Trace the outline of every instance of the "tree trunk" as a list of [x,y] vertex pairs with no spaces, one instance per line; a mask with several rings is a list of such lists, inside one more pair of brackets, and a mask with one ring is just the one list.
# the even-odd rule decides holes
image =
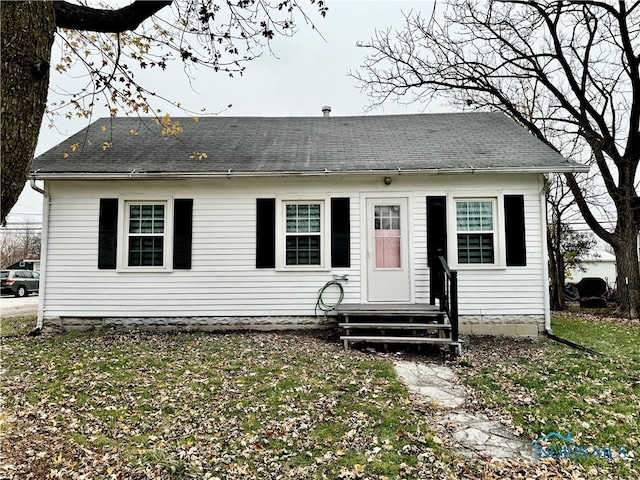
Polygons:
[[[629,231],[627,237],[630,239],[612,245],[616,256],[617,276],[617,287],[619,298],[619,302],[618,313],[622,316],[633,318],[639,318],[640,312],[640,278],[638,264],[639,260],[637,242],[637,232]],[[630,237],[634,237],[632,241]]]
[[550,291],[550,309],[557,311],[564,310],[566,307],[564,295],[564,268],[562,252],[557,242],[557,235],[555,239],[551,229],[556,229],[554,225],[550,225],[547,229],[548,257],[549,263]]
[[614,201],[617,218],[615,231],[611,233],[605,230],[592,214],[589,207],[572,174],[565,174],[566,179],[584,219],[593,232],[612,247],[616,256],[617,278],[617,286],[620,303],[616,313],[636,319],[640,316],[640,277],[639,256],[637,244],[640,227],[640,203],[636,194],[634,181],[637,169],[637,157],[630,160],[619,160],[615,165],[623,171],[619,175],[621,186],[613,190],[611,196]]
[[550,309],[559,311],[566,309],[566,305],[564,293],[565,273],[565,268],[564,257],[562,249],[562,224],[561,215],[556,205],[552,205],[551,223],[547,227],[546,231],[547,235],[548,257],[549,267],[550,285],[551,289],[550,294]]
[[1,171],[3,188],[1,194],[1,220],[4,225],[7,215],[16,202],[25,185],[36,147],[43,116],[45,111],[49,81],[50,58],[55,29],[55,19],[53,1],[3,1],[1,7],[1,45],[2,79],[0,83],[1,115]]

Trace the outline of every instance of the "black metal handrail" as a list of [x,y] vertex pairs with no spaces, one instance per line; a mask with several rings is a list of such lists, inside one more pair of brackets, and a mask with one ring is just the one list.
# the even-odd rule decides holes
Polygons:
[[448,318],[451,325],[451,329],[452,341],[458,342],[458,284],[457,271],[451,270],[443,256],[438,256],[438,262],[434,262],[436,267],[437,273],[432,280],[440,282],[435,296],[439,297],[440,311],[446,312]]

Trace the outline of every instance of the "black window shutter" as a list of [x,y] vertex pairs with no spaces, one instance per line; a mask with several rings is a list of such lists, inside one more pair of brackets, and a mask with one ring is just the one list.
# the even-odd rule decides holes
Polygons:
[[446,211],[446,196],[429,196],[426,198],[427,208],[427,264],[430,269],[430,279],[429,283],[430,299],[430,304],[435,304],[435,298],[443,298],[444,293],[442,290],[442,271],[439,267],[438,260],[439,255],[447,259],[447,234]]
[[192,259],[192,221],[193,199],[174,199],[174,234],[173,257],[173,269],[191,269]]
[[524,197],[521,195],[504,195],[505,224],[506,262],[507,266],[526,266],[526,250],[525,227],[524,204]]
[[432,262],[436,261],[439,256],[447,257],[447,238],[446,215],[446,196],[427,196],[427,253],[429,266],[433,266]]
[[331,201],[331,261],[332,267],[350,267],[350,198],[332,198]]
[[275,268],[275,198],[267,198],[265,199],[257,199],[256,209],[257,213],[256,226],[256,268]]
[[98,250],[98,269],[115,269],[117,256],[117,235],[118,213],[118,199],[110,198],[100,199],[99,215]]

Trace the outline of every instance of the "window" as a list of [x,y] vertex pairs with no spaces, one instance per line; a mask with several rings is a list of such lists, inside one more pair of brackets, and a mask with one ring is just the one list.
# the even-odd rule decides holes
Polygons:
[[129,203],[128,208],[128,220],[127,231],[128,247],[127,266],[133,267],[144,266],[164,266],[165,234],[165,204],[149,203]]
[[285,263],[287,266],[300,265],[321,265],[322,235],[322,203],[285,203]]
[[374,206],[374,234],[375,268],[401,268],[401,237],[400,214],[400,205],[386,205],[384,206]]
[[[278,209],[282,215],[276,216],[276,198],[258,198],[256,202],[256,268],[262,269],[271,268],[300,267],[307,266],[315,268],[326,266],[330,257],[332,267],[350,267],[350,198],[337,197],[326,201],[278,201]],[[327,213],[325,207],[328,203],[331,210]],[[332,218],[328,221],[328,215]]]
[[101,198],[98,221],[98,269],[128,269],[137,270],[147,267],[171,272],[171,259],[173,259],[173,270],[191,269],[192,245],[192,225],[193,199],[176,199],[172,201],[122,200],[115,198]]
[[494,200],[456,200],[456,219],[458,263],[463,264],[495,264],[494,255]]

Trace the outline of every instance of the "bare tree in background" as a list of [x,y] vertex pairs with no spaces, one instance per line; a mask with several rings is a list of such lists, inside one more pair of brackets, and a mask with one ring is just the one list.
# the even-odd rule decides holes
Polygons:
[[39,258],[41,249],[41,229],[28,220],[23,223],[0,229],[0,268],[5,268],[23,259]]
[[553,176],[546,198],[549,212],[547,227],[547,242],[549,261],[550,293],[550,305],[553,310],[563,310],[567,307],[564,292],[567,272],[573,268],[584,269],[581,265],[585,256],[596,244],[591,233],[577,231],[571,226],[575,216],[579,214],[575,208],[575,203],[569,189],[559,176]]
[[418,13],[406,15],[402,30],[378,32],[370,41],[358,44],[371,52],[358,72],[352,74],[371,98],[372,107],[391,99],[401,103],[422,102],[427,104],[435,98],[446,98],[462,108],[503,111],[561,154],[566,154],[561,139],[570,138],[580,143],[593,172],[599,175],[607,193],[609,209],[615,211],[615,222],[612,228],[602,222],[599,205],[593,204],[575,174],[565,174],[565,180],[585,221],[595,234],[611,246],[615,252],[620,283],[628,282],[629,288],[620,289],[620,311],[636,317],[640,314],[640,275],[636,242],[640,224],[640,201],[637,181],[640,153],[640,2],[583,0],[547,1],[523,0],[449,0],[441,13],[437,4],[429,18]]
[[[155,95],[135,80],[131,64],[143,69],[157,69],[160,75],[172,58],[184,62],[186,71],[199,65],[229,74],[242,73],[245,64],[260,54],[276,35],[292,36],[296,30],[296,14],[314,26],[295,0],[183,0],[133,1],[123,8],[109,9],[108,2],[94,2],[102,8],[91,8],[85,5],[63,1],[38,0],[34,1],[3,1],[0,9],[2,78],[0,85],[1,117],[1,204],[0,221],[4,224],[7,216],[23,189],[29,172],[44,114],[60,113],[89,119],[97,102],[106,104],[112,114],[153,112],[150,102]],[[69,99],[47,107],[47,95],[50,85],[50,71],[67,73],[77,63],[86,68],[86,84],[76,92],[69,92]],[[63,50],[60,58],[52,60],[52,45],[57,37]],[[323,17],[328,11],[323,0],[309,0]]]

